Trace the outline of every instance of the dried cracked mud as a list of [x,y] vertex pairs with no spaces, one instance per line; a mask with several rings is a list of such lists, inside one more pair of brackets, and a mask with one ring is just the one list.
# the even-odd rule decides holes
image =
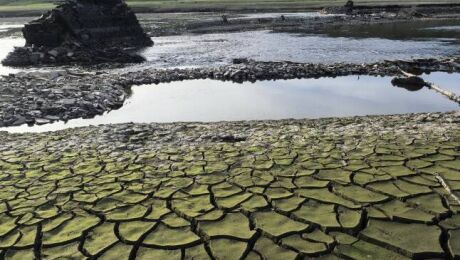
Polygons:
[[50,134],[10,134],[0,131],[0,258],[17,259],[239,259],[367,258],[380,259],[429,258],[451,258],[460,256],[460,162],[460,113],[447,113],[329,119],[218,123],[128,124],[64,130]]

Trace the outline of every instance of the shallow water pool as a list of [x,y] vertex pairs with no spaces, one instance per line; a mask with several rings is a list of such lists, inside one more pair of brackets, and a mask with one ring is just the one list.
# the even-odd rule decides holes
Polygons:
[[[423,112],[440,112],[458,110],[459,106],[438,93],[425,88],[416,92],[412,92],[390,85],[391,77],[349,76],[345,77],[312,79],[269,81],[241,84],[209,80],[197,80],[168,83],[156,85],[146,85],[133,87],[131,96],[122,108],[91,119],[79,119],[32,127],[23,126],[0,129],[12,132],[43,132],[83,126],[132,122],[143,123],[159,122],[198,121],[204,122],[271,119],[341,117],[348,116],[392,114]],[[432,73],[424,78],[456,93],[460,93],[460,74]]]
[[[25,44],[25,40],[22,38],[0,38],[0,62],[13,50],[15,46],[22,46]],[[21,71],[21,69],[4,66],[0,63],[0,75],[7,75],[11,73],[16,73]]]
[[282,33],[273,33],[269,31],[255,31],[251,32],[224,33],[154,37],[155,46],[146,49],[140,53],[148,60],[144,64],[133,66],[132,69],[136,70],[147,67],[207,66],[217,66],[230,63],[233,58],[248,58],[260,61],[288,61],[310,63],[370,63],[388,60],[403,59],[426,58],[455,55],[460,53],[459,46],[453,43],[453,39],[440,38],[408,39],[401,40],[380,38],[373,36],[366,38],[340,37],[316,34]]

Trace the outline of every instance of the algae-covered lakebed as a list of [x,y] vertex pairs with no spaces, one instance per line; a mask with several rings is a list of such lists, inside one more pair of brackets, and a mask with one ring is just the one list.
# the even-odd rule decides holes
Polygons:
[[460,188],[460,113],[432,113],[411,115],[276,121],[216,123],[124,124],[72,129],[51,133],[29,134],[10,134],[0,131],[0,257],[8,259],[58,258],[71,259],[234,259],[295,259],[307,257],[325,257],[329,259],[404,259],[447,258],[460,255],[460,225],[458,192]]

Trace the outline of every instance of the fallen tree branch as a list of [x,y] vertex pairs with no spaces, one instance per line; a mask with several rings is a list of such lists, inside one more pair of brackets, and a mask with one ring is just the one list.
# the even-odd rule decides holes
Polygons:
[[[452,92],[445,90],[438,86],[430,82],[424,81],[425,82],[425,86],[441,94],[460,105],[460,96],[459,96]],[[400,68],[399,69],[404,76],[409,77],[419,77],[415,75],[407,72],[406,72]]]
[[418,77],[416,75],[406,72],[400,68],[399,69],[404,76],[409,77]]
[[434,84],[429,82],[425,82],[427,83],[427,87],[434,90],[435,91],[445,96],[451,100],[460,104],[460,96],[457,95],[449,91],[445,90]]
[[437,173],[435,173],[435,177],[438,181],[444,188],[453,200],[460,206],[460,199],[453,193],[448,185],[441,176]]

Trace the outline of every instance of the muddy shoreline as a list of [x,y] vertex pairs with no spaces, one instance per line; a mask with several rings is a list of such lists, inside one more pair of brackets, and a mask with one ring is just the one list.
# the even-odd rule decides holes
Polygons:
[[392,76],[400,75],[400,69],[411,71],[415,69],[420,73],[438,72],[460,72],[460,57],[452,57],[443,59],[421,59],[409,61],[388,61],[372,64],[345,64],[341,63],[332,65],[285,62],[260,62],[243,59],[234,60],[234,64],[213,68],[164,69],[149,69],[121,74],[103,73],[92,73],[67,70],[46,73],[35,72],[14,74],[0,78],[0,83],[3,87],[0,91],[0,127],[15,126],[25,124],[42,124],[79,118],[90,118],[121,107],[129,96],[131,87],[135,85],[155,84],[186,80],[205,79],[239,82],[252,82],[262,80],[277,80],[344,76],[353,75]]
[[[305,33],[315,33],[322,28],[340,25],[348,25],[379,24],[409,21],[419,21],[456,19],[460,20],[460,4],[435,4],[414,6],[410,5],[392,6],[363,6],[351,15],[344,15],[341,11],[337,11],[320,8],[307,9],[271,10],[254,10],[250,9],[242,10],[209,9],[195,10],[182,9],[162,10],[145,8],[141,10],[135,7],[131,8],[138,14],[141,21],[143,15],[159,14],[153,18],[146,16],[146,20],[142,21],[144,29],[151,37],[178,35],[190,33],[195,34],[237,32],[256,30],[268,30],[276,32]],[[41,12],[35,13],[26,12],[17,15],[7,16],[0,11],[0,17],[31,17],[41,15]],[[254,18],[243,17],[247,15],[255,15],[259,13],[276,13],[280,16]],[[292,16],[280,17],[283,12],[299,13],[300,17]],[[319,16],[300,16],[304,13],[318,12]],[[222,17],[223,13],[228,18],[227,22],[223,22]],[[181,17],[180,13],[188,13]]]
[[233,13],[226,14],[228,21],[223,23],[220,13],[213,13],[215,16],[203,17],[197,16],[191,19],[185,19],[173,17],[158,20],[160,23],[155,26],[150,26],[148,21],[144,21],[143,28],[152,37],[170,36],[174,35],[240,32],[259,30],[266,30],[274,32],[303,33],[317,33],[324,29],[339,26],[371,25],[376,24],[390,24],[399,22],[414,21],[427,21],[460,20],[460,5],[448,11],[434,9],[432,12],[419,16],[415,13],[407,12],[382,12],[358,14],[354,15],[332,14],[319,14],[316,16],[308,16],[302,17],[300,12],[298,16],[282,17],[280,12],[277,12],[278,16],[269,17],[253,18],[244,17],[244,13]]

